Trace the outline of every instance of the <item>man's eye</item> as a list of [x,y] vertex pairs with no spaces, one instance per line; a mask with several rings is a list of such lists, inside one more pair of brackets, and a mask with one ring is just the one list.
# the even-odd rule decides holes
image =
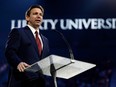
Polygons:
[[33,15],[37,15],[39,13],[33,13]]
[[42,15],[44,14],[40,13],[41,16],[44,16]]

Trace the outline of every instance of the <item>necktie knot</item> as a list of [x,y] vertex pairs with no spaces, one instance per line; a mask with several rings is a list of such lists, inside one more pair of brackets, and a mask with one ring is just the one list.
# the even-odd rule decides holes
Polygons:
[[36,38],[38,35],[38,31],[35,31]]

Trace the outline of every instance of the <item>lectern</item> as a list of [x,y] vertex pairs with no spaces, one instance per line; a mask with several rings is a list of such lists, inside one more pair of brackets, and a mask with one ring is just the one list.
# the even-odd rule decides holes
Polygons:
[[76,60],[72,60],[69,58],[64,57],[55,55],[51,55],[33,64],[25,69],[25,71],[34,72],[39,72],[43,74],[44,75],[51,76],[55,79],[54,80],[55,87],[57,87],[57,84],[56,77],[61,78],[68,79],[77,75],[92,68],[96,66],[95,64],[85,62]]

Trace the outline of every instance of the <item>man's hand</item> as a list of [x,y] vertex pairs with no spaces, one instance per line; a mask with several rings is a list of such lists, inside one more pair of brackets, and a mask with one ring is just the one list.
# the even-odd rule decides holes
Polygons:
[[24,69],[29,66],[28,64],[24,62],[20,62],[17,67],[17,68],[19,71],[20,72],[24,72]]

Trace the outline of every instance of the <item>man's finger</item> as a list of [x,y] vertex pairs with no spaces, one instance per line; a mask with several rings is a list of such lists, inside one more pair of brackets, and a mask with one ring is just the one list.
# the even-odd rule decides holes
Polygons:
[[17,68],[20,72],[24,72],[24,69],[28,66],[30,65],[26,64],[28,63],[23,62],[19,63],[19,65],[17,67]]

